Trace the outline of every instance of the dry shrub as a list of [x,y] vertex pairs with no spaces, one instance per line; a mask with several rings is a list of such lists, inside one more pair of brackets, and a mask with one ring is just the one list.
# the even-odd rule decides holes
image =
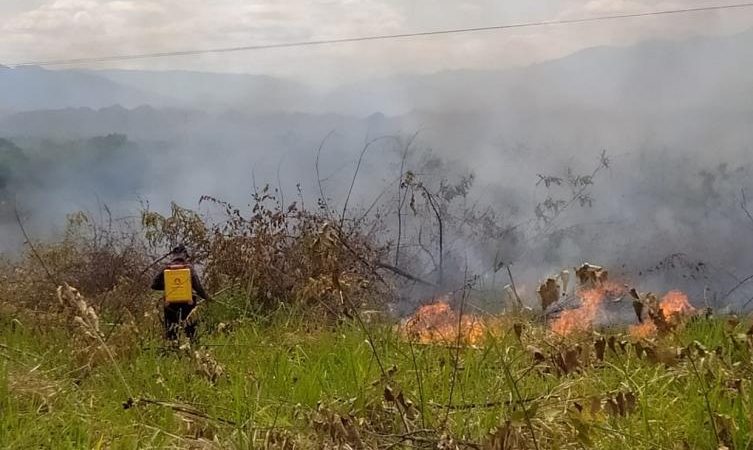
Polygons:
[[102,343],[104,337],[99,327],[99,317],[97,313],[85,300],[78,290],[67,285],[58,287],[57,293],[58,299],[72,332],[71,338],[74,358],[78,364],[91,367],[95,364],[107,359],[107,350]]
[[170,215],[165,215],[152,211],[147,208],[141,212],[141,226],[145,240],[151,249],[163,254],[168,250],[179,244],[183,244],[191,250],[191,256],[194,261],[205,261],[209,255],[210,233],[209,224],[196,212],[180,206],[175,203],[171,203]]
[[37,264],[33,264],[31,253],[16,263],[4,262],[0,268],[0,301],[4,310],[13,311],[9,316],[23,315],[23,311],[28,309],[33,311],[57,309],[54,293],[55,285],[50,282],[46,276],[44,269]]
[[[132,338],[137,332],[133,321],[128,322],[114,331],[113,335],[106,335],[100,328],[100,319],[97,312],[85,299],[78,290],[65,284],[57,289],[58,300],[63,309],[64,316],[68,318],[67,322],[70,326],[73,357],[82,368],[91,368],[104,362],[113,362],[118,354],[123,354],[135,351],[136,342]],[[114,338],[108,345],[108,338]]]
[[150,257],[135,225],[126,221],[119,221],[117,226],[110,223],[106,225],[95,222],[85,213],[77,213],[69,216],[64,242],[69,252],[68,258],[73,263],[62,271],[56,266],[57,272],[66,282],[75,284],[86,296],[94,296],[110,290],[121,284],[125,280],[144,281],[143,269],[149,265]]
[[[324,208],[310,211],[293,204],[284,208],[266,188],[252,196],[252,205],[249,215],[218,199],[204,197],[200,202],[223,209],[224,218],[218,221],[206,220],[196,212],[173,204],[169,216],[144,209],[138,221],[105,219],[93,220],[91,214],[79,213],[70,215],[62,239],[52,242],[37,242],[16,262],[0,262],[0,303],[31,314],[45,313],[65,325],[67,315],[55,295],[55,288],[65,284],[75,286],[98,314],[107,317],[117,325],[149,322],[150,326],[158,326],[155,296],[150,290],[150,276],[157,270],[160,259],[174,245],[182,243],[187,246],[204,279],[209,292],[231,289],[236,296],[265,313],[283,304],[300,308],[318,316],[337,317],[350,314],[352,308],[381,306],[388,297],[391,288],[377,272],[375,263],[385,258],[388,249],[370,234],[379,227],[363,220],[336,219]],[[110,338],[109,328],[104,333]]]
[[381,302],[387,296],[380,287],[381,279],[369,262],[378,260],[387,250],[377,246],[362,230],[364,226],[356,226],[346,229],[322,210],[312,212],[301,208],[294,204],[284,208],[266,188],[253,196],[253,205],[248,216],[228,203],[209,197],[203,197],[202,202],[223,208],[225,219],[215,223],[209,223],[196,213],[173,205],[170,217],[147,211],[142,215],[145,234],[153,249],[164,249],[179,242],[185,243],[194,252],[193,259],[204,264],[204,275],[210,291],[234,286],[265,311],[283,303],[303,306],[307,309],[335,316],[348,313],[351,298],[359,298],[359,307],[367,303]]
[[1,268],[4,275],[0,278],[0,301],[35,311],[60,312],[54,289],[60,284],[67,283],[75,286],[97,306],[118,309],[122,306],[137,307],[145,303],[138,301],[146,298],[148,285],[144,270],[149,265],[150,257],[139,231],[127,222],[121,221],[104,224],[93,221],[87,213],[79,212],[69,216],[63,238],[55,242],[35,242],[17,262],[4,262]]

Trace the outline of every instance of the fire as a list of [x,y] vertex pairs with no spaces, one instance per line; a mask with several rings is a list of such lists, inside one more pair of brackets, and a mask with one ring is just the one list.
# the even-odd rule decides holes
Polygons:
[[582,290],[579,293],[582,303],[579,308],[563,311],[556,320],[552,323],[551,328],[555,333],[562,335],[568,335],[574,332],[585,331],[589,330],[592,326],[600,310],[605,298],[610,298],[622,295],[625,291],[625,287],[617,283],[605,281],[600,286]]
[[674,290],[667,293],[661,300],[660,307],[662,314],[666,320],[670,321],[678,317],[685,316],[694,312],[695,308],[690,303],[687,296],[682,291]]
[[[629,327],[629,334],[635,338],[646,338],[654,336],[659,332],[658,323],[666,328],[667,326],[674,327],[685,317],[693,313],[695,309],[690,303],[687,295],[678,290],[674,290],[667,293],[658,304],[656,311],[661,314],[661,318],[649,319],[645,319],[643,323]],[[657,319],[659,322],[654,323]]]
[[414,315],[405,320],[401,330],[403,334],[424,344],[435,343],[453,344],[459,341],[464,344],[477,344],[482,341],[487,330],[487,326],[475,315],[465,314],[461,317],[452,309],[447,301],[443,299],[434,303],[420,307]]
[[640,339],[644,338],[648,338],[655,335],[658,330],[656,326],[652,321],[648,320],[640,324],[634,325],[629,326],[629,333],[632,337]]

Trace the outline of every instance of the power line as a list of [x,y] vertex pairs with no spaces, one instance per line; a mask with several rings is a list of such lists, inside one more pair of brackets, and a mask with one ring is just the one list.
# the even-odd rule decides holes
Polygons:
[[645,12],[569,19],[561,19],[544,21],[466,28],[449,29],[429,31],[330,39],[271,44],[266,44],[208,49],[197,49],[180,51],[162,52],[82,58],[36,61],[13,64],[11,66],[45,66],[68,65],[156,58],[225,53],[299,47],[317,46],[408,38],[481,32],[556,25],[564,25],[655,16],[696,13],[753,7],[753,2],[713,6]]

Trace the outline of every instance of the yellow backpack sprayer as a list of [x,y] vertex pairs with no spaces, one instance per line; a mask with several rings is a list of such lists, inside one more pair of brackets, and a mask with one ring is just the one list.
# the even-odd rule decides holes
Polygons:
[[193,304],[193,290],[191,278],[191,271],[187,265],[170,265],[164,271],[164,297],[167,304]]

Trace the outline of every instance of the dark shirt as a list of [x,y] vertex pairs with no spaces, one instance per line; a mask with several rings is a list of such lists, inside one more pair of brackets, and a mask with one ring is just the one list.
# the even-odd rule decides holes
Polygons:
[[[193,291],[201,298],[208,301],[208,296],[202,285],[200,280],[193,269],[193,267],[189,265],[184,261],[180,260],[174,260],[168,265],[173,265],[180,264],[185,265],[191,270],[191,280]],[[155,277],[152,282],[151,289],[164,291],[165,286],[164,283],[164,270],[167,268],[163,268]]]

